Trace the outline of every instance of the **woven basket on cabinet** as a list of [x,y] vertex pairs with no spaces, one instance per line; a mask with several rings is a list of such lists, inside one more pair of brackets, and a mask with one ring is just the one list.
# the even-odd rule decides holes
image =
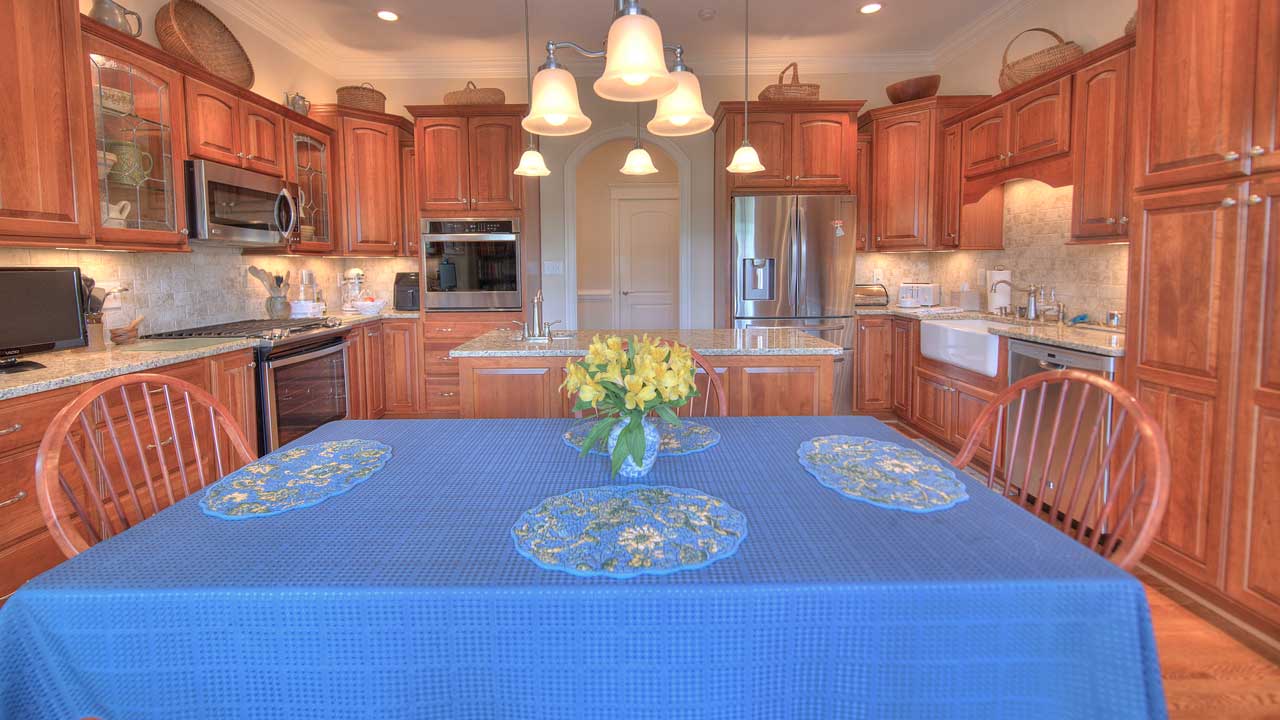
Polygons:
[[230,30],[209,10],[193,0],[172,0],[157,11],[154,22],[157,38],[162,49],[241,87],[252,88],[256,76],[248,55]]
[[[758,98],[762,101],[815,101],[819,99],[820,85],[812,83],[800,83],[797,63],[792,62],[779,73],[778,83],[766,86],[759,94]],[[793,72],[790,83],[783,82],[788,69]]]
[[476,105],[505,104],[505,92],[498,88],[480,88],[472,81],[468,81],[463,89],[449,92],[444,95],[443,101],[445,105]]
[[[1006,91],[1051,70],[1069,62],[1083,55],[1083,50],[1078,44],[1064,40],[1061,36],[1049,29],[1037,27],[1022,31],[1012,38],[1004,52],[999,79],[999,84],[1002,91]],[[1018,38],[1029,32],[1041,32],[1049,35],[1057,41],[1055,45],[1035,52],[1011,63],[1008,59],[1009,50]]]
[[337,104],[341,106],[383,113],[385,109],[386,95],[377,90],[369,83],[364,83],[358,86],[347,86],[339,87],[336,91]]

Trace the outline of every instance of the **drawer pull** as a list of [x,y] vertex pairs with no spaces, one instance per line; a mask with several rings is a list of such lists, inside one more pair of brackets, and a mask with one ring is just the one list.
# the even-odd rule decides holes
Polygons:
[[0,508],[10,506],[23,500],[29,495],[23,490],[19,490],[17,494],[10,498],[0,502]]
[[171,437],[167,439],[162,441],[158,444],[150,444],[146,445],[146,449],[151,450],[170,445],[173,443],[174,439],[175,438]]
[[443,355],[445,356],[437,356],[437,360],[444,361],[449,361],[452,359],[447,355]]
[[446,397],[455,397],[457,393],[453,392],[442,392],[438,395],[443,398]]
[[6,428],[0,429],[0,436],[3,436],[15,433],[23,429],[23,425],[20,423],[16,423]]

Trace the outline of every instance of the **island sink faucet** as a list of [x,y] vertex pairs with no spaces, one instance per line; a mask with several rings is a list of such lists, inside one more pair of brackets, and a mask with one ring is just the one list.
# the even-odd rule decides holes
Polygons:
[[995,292],[1000,284],[1008,285],[1011,289],[1022,292],[1026,292],[1028,296],[1026,305],[1027,309],[1026,318],[1029,320],[1036,320],[1039,316],[1037,298],[1037,292],[1041,289],[1033,284],[1023,288],[1019,288],[1008,280],[1002,279],[993,283],[990,288],[990,292]]

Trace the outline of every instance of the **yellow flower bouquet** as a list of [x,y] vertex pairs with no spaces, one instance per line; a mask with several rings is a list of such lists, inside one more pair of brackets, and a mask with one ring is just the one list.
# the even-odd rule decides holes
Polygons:
[[646,418],[652,413],[673,425],[681,425],[675,410],[699,395],[695,382],[696,365],[688,348],[675,343],[658,342],[646,336],[628,342],[619,336],[594,337],[583,360],[569,360],[566,366],[566,379],[560,387],[575,399],[574,412],[592,410],[600,419],[591,429],[582,448],[583,456],[607,438],[612,474],[633,477],[644,476],[651,468],[661,442],[657,429]]

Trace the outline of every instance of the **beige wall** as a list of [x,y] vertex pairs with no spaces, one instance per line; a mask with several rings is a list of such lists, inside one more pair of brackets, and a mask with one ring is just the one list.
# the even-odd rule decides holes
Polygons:
[[[255,76],[253,91],[276,102],[282,102],[284,91],[301,92],[313,102],[333,102],[334,91],[338,84],[333,77],[284,48],[266,35],[228,13],[219,11],[217,0],[207,0],[203,4],[216,14],[231,31],[244,48],[254,66]],[[154,18],[157,12],[168,0],[122,0],[126,7],[139,13],[144,21],[142,40],[157,46]],[[81,11],[87,14],[92,7],[94,0],[80,0]],[[235,0],[221,0],[226,3]]]
[[[1086,313],[1094,320],[1103,320],[1106,310],[1125,308],[1128,261],[1128,244],[1069,246],[1072,187],[1054,188],[1037,181],[1018,181],[1005,185],[1004,251],[962,251],[927,253],[870,253],[858,256],[857,282],[870,283],[877,268],[883,274],[884,282],[893,299],[901,282],[937,282],[942,285],[945,302],[950,302],[948,293],[962,288],[965,283],[979,292],[981,302],[985,305],[985,272],[1001,266],[1012,272],[1013,283],[1020,287],[1030,284],[1056,289],[1058,300],[1065,303],[1069,316]],[[1025,294],[1014,292],[1014,305],[1025,305]]]

